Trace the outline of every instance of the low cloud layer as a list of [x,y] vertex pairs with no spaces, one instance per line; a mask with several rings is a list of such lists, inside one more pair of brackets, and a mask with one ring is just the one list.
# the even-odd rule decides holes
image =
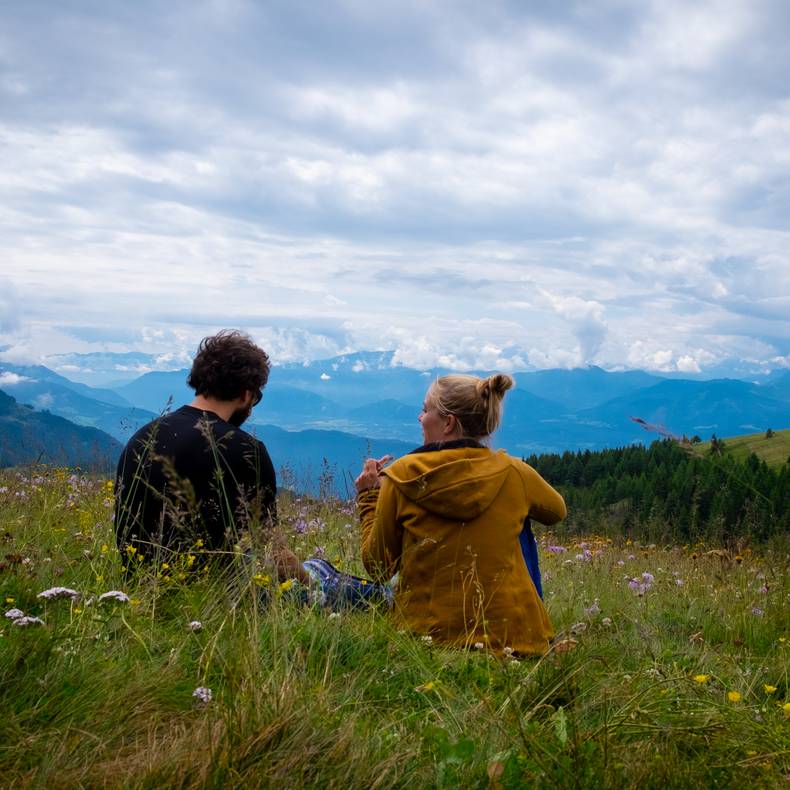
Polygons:
[[790,9],[782,2],[675,2],[566,4],[558,11],[521,3],[393,3],[263,4],[242,0],[85,6],[48,2],[6,5],[0,12],[0,136],[5,154],[0,165],[0,341],[5,359],[34,360],[57,353],[144,350],[187,359],[200,337],[224,325],[246,328],[282,362],[363,349],[394,349],[399,364],[509,369],[596,364],[688,373],[790,366],[790,96],[785,75],[790,72]]

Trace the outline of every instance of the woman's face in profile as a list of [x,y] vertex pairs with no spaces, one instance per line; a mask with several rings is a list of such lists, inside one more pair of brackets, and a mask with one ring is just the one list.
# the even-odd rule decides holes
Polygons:
[[440,415],[431,397],[431,391],[430,388],[426,394],[422,409],[418,418],[422,428],[424,444],[442,441],[447,439],[445,434],[446,418]]

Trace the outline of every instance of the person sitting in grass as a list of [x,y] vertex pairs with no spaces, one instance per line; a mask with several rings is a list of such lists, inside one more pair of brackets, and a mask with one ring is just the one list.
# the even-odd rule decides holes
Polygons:
[[[461,647],[484,646],[494,651],[533,655],[544,653],[555,635],[539,593],[535,544],[529,524],[530,517],[550,526],[567,516],[563,498],[536,471],[520,460],[489,448],[490,436],[500,424],[504,394],[513,386],[513,378],[499,373],[485,379],[463,374],[439,377],[428,390],[420,417],[425,444],[385,468],[386,458],[366,460],[356,483],[360,520],[363,565],[375,580],[384,581],[399,573],[394,599],[394,617],[414,632]],[[538,585],[532,579],[528,562],[536,576]]]
[[[260,401],[270,373],[269,356],[246,335],[237,331],[226,330],[202,340],[187,380],[196,393],[192,402],[145,425],[134,434],[122,452],[117,466],[115,524],[116,539],[127,570],[146,559],[165,562],[179,552],[212,559],[221,565],[229,561],[240,535],[252,528],[270,531],[276,520],[276,474],[265,444],[240,428]],[[281,547],[276,556],[281,575],[309,579],[293,554]]]

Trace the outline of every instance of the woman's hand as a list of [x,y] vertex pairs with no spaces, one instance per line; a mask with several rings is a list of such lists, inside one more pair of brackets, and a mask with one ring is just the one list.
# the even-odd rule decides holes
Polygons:
[[355,482],[355,486],[358,493],[370,489],[380,487],[381,482],[380,480],[381,470],[385,464],[392,460],[392,455],[386,455],[378,459],[369,458],[364,461],[362,470]]

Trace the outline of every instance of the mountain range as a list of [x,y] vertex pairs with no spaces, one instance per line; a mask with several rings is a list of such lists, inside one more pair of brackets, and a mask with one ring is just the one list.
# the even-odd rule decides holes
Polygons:
[[[760,383],[731,379],[697,380],[665,378],[641,371],[608,372],[595,366],[571,370],[549,370],[515,373],[516,387],[505,398],[504,421],[493,442],[516,455],[650,443],[662,430],[673,435],[726,436],[790,427],[790,371],[765,377]],[[248,426],[265,439],[276,465],[289,467],[298,478],[315,479],[326,460],[346,482],[366,453],[399,455],[422,442],[417,418],[428,386],[444,369],[422,371],[393,365],[393,352],[361,352],[303,364],[292,363],[273,367],[263,400],[253,414]],[[130,381],[98,387],[72,381],[44,366],[17,366],[0,362],[0,389],[39,412],[48,411],[84,427],[98,428],[123,443],[136,428],[173,406],[192,400],[193,392],[186,386],[187,370],[148,372]]]

